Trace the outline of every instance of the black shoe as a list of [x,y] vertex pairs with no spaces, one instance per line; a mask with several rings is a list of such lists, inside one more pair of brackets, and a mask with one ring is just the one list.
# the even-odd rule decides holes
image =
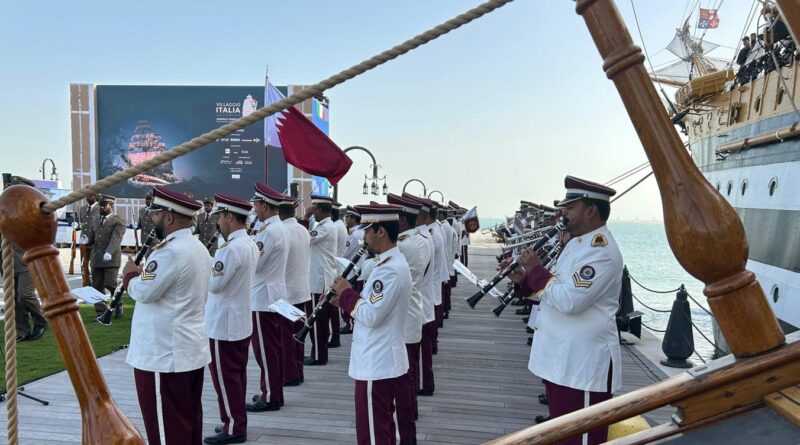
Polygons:
[[339,348],[341,345],[339,341],[333,341],[328,343],[328,348],[332,349],[337,348]]
[[283,386],[286,387],[300,386],[301,382],[302,384],[302,379],[299,378],[297,379],[285,382]]
[[19,334],[16,338],[16,341],[19,342],[25,341],[29,339],[29,336],[20,336]]
[[438,347],[434,346],[432,349],[432,355],[437,355],[438,351]]
[[352,334],[352,329],[345,327],[340,329],[340,334],[343,335],[347,335]]
[[549,415],[538,415],[535,417],[535,421],[537,424],[545,422],[551,419]]
[[526,332],[530,334],[533,334],[535,332],[534,329],[533,329],[528,326],[526,326]]
[[422,396],[432,396],[434,393],[434,388],[427,390],[419,390],[417,391],[417,395]]
[[539,403],[544,405],[548,405],[550,403],[546,394],[539,394],[538,397]]
[[217,433],[221,433],[223,430],[223,425],[217,425],[216,427],[215,425],[214,432]]
[[529,317],[524,317],[523,319],[522,317],[522,322],[526,324],[528,323],[529,319]]
[[46,325],[42,325],[40,326],[36,326],[34,327],[32,333],[26,338],[29,340],[36,340],[40,339],[43,335],[45,331]]
[[532,337],[529,337],[527,340],[527,345],[532,346]]
[[280,402],[267,402],[260,398],[253,403],[246,403],[246,410],[249,412],[255,412],[276,411],[280,410],[281,404]]
[[204,444],[216,445],[229,444],[239,443],[243,443],[247,441],[247,435],[233,436],[223,432],[219,432],[217,435],[204,438]]
[[327,361],[320,361],[316,360],[311,357],[306,357],[304,360],[304,365],[307,366],[323,366],[327,364]]
[[444,313],[443,315],[443,319],[449,319],[449,313]]
[[121,318],[124,312],[124,308],[122,304],[120,303],[114,310],[114,318]]
[[519,315],[528,315],[530,314],[530,310],[528,307],[524,307],[515,311],[516,314]]
[[[256,402],[261,399],[261,394],[256,394],[252,396],[251,400],[254,402]],[[219,432],[218,430],[217,432]]]

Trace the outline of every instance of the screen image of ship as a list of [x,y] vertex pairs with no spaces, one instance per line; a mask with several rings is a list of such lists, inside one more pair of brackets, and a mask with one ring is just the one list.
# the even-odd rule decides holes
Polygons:
[[[152,159],[164,152],[167,148],[160,135],[153,130],[147,120],[141,120],[137,124],[129,143],[125,162],[126,166],[133,166],[143,163]],[[169,184],[175,180],[170,163],[168,168],[160,168],[147,174],[140,174],[132,178],[131,181],[137,184],[151,186]]]

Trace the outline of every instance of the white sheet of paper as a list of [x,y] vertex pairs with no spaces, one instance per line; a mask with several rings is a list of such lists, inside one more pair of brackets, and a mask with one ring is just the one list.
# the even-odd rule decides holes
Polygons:
[[73,289],[72,288],[71,292],[75,297],[89,304],[104,302],[108,300],[108,296],[98,291],[94,288],[89,286],[79,288]]
[[298,320],[305,316],[305,313],[301,310],[297,308],[283,299],[279,299],[268,307],[269,309],[274,311],[293,322]]

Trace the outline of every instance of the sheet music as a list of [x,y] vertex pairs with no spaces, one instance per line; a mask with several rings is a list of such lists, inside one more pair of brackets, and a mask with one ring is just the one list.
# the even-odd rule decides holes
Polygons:
[[304,317],[305,313],[301,310],[297,308],[283,299],[280,299],[269,306],[268,305],[268,309],[272,310],[278,313],[291,321],[297,321]]

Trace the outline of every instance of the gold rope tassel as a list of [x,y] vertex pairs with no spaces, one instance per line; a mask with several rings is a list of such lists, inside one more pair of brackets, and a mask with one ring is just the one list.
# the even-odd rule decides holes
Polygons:
[[15,292],[14,285],[13,254],[13,249],[9,241],[3,236],[2,243],[2,266],[4,282],[3,287],[4,291],[5,365],[7,421],[7,435],[9,445],[18,445],[18,439],[17,379],[16,352]]

